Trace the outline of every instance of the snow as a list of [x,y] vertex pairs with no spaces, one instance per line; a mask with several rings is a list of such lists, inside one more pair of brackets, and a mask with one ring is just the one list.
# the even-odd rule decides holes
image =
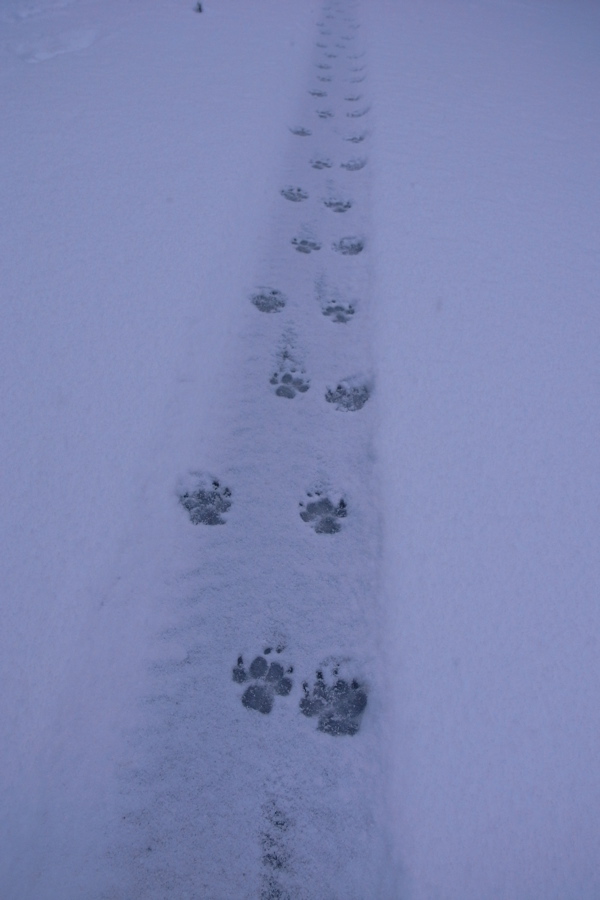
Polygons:
[[[594,4],[497,0],[330,3],[206,1],[201,15],[181,0],[5,0],[0,4],[2,128],[2,535],[3,598],[0,888],[7,900],[71,898],[445,898],[594,898],[599,892],[599,776],[598,333],[598,10]],[[355,735],[327,735],[297,707],[317,671],[361,684],[369,698]],[[293,672],[290,696],[275,696],[271,714],[245,708],[231,671],[241,655],[244,667],[265,650]],[[232,490],[224,525],[192,524],[178,497],[201,478]],[[318,497],[348,504],[336,534],[319,533],[297,513]],[[359,410],[337,409],[324,398],[340,384],[370,393]],[[284,292],[285,308],[266,314],[251,303],[253,293],[270,286]],[[290,399],[275,393],[291,366],[309,387]],[[364,251],[348,257],[331,247],[348,236],[364,239]],[[296,252],[290,240],[309,236],[322,245],[308,254]],[[290,202],[279,191],[299,185],[309,198]],[[353,202],[346,212],[326,208],[327,199]]]

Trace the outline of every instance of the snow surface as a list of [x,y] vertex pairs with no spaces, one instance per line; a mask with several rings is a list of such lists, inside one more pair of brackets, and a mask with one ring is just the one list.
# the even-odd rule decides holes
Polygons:
[[[126,900],[153,898],[364,900],[594,899],[600,895],[599,524],[599,164],[597,155],[600,12],[593,2],[542,0],[324,0],[207,0],[200,15],[187,0],[4,0],[0,1],[2,128],[2,549],[0,895],[7,900]],[[298,710],[305,682],[311,688],[317,673],[358,683],[369,698],[355,735],[329,735]],[[244,707],[232,673],[240,655],[245,667],[266,649],[293,673],[290,696],[276,696],[269,715]],[[232,490],[224,525],[192,524],[178,498],[201,477]],[[336,534],[319,533],[299,516],[318,491],[348,508]],[[251,296],[274,287],[286,296],[282,310],[262,313]],[[325,402],[340,386],[368,400],[356,411]],[[350,256],[333,249],[343,236],[364,240],[362,252]],[[290,368],[308,389],[277,397]],[[314,239],[321,248],[297,253],[292,239]],[[298,186],[309,196],[296,202],[280,194]],[[353,204],[336,213],[328,201]]]

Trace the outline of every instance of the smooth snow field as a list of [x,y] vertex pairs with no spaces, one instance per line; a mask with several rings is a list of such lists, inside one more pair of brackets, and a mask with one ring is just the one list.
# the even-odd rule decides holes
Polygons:
[[193,0],[0,0],[1,366],[0,900],[597,900],[600,896],[600,154],[600,5],[586,0],[205,0],[199,12]]

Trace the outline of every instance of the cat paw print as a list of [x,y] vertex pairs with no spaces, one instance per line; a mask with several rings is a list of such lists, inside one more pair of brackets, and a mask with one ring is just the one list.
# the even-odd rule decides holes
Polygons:
[[182,490],[179,496],[180,503],[187,511],[193,524],[219,525],[227,524],[223,516],[230,508],[232,504],[231,497],[231,491],[228,487],[221,485],[220,480],[198,473],[191,473],[189,482],[195,482],[195,486],[190,485]]
[[308,391],[310,386],[310,382],[304,372],[298,372],[295,368],[290,371],[278,372],[274,373],[270,379],[270,383],[276,387],[275,392],[276,396],[292,399],[299,393],[304,393]]
[[355,307],[350,303],[337,302],[324,305],[322,309],[323,315],[331,319],[334,323],[345,324],[351,320],[355,314]]
[[327,97],[327,93],[325,90],[319,89],[313,89],[309,91],[310,95],[317,98],[322,98]]
[[341,525],[339,520],[347,516],[347,502],[342,498],[335,504],[320,488],[307,493],[307,500],[299,503],[301,520],[310,525],[317,534],[335,534],[341,530]]
[[317,110],[316,113],[319,118],[324,119],[329,119],[334,117],[334,112],[328,109],[324,109],[322,110]]
[[277,289],[265,287],[259,290],[251,296],[251,301],[259,311],[266,313],[273,313],[281,311],[285,307],[287,300],[286,296],[282,292]]
[[303,126],[291,126],[290,129],[291,133],[297,136],[307,137],[313,134],[311,130]]
[[310,160],[310,164],[314,169],[321,170],[331,168],[333,167],[333,163],[331,159],[327,157],[323,156],[314,157]]
[[292,244],[298,252],[308,255],[321,249],[321,243],[312,237],[304,236],[296,236],[291,241]]
[[300,187],[292,186],[286,186],[280,192],[283,197],[293,202],[300,202],[308,199],[308,193]]
[[342,213],[346,212],[352,208],[352,201],[341,197],[332,196],[325,199],[324,202],[325,207],[336,213]]
[[[233,681],[239,684],[249,683],[242,696],[241,701],[244,707],[268,715],[272,710],[275,696],[288,696],[292,690],[293,682],[289,676],[293,673],[293,666],[284,667],[279,661],[270,661],[266,658],[273,653],[273,648],[267,646],[261,655],[255,657],[247,670],[244,663],[243,656],[239,655],[236,666],[232,670]],[[276,654],[281,654],[285,647],[279,645],[275,650]]]
[[304,695],[300,702],[300,710],[307,717],[316,717],[318,721],[317,730],[323,733],[335,736],[352,736],[357,734],[360,728],[362,715],[367,705],[367,692],[356,679],[339,678],[339,667],[333,666],[331,683],[327,683],[323,670],[318,670],[312,688],[307,681],[303,683]]

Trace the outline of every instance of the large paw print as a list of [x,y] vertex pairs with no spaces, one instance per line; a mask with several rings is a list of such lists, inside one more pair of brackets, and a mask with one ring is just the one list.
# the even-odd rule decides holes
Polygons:
[[[272,653],[273,648],[267,647],[264,651],[264,655],[256,656],[246,671],[242,655],[238,657],[237,663],[232,672],[233,680],[239,684],[251,682],[244,692],[241,699],[244,707],[268,715],[272,709],[275,695],[286,696],[290,693],[293,685],[292,681],[288,676],[293,673],[293,667],[289,666],[286,670],[280,662],[274,661],[269,662],[265,657]],[[278,646],[275,652],[279,654],[286,648]]]
[[318,670],[311,690],[307,682],[303,683],[304,696],[300,702],[300,710],[306,717],[318,717],[318,731],[335,736],[354,735],[359,731],[361,717],[367,705],[367,693],[356,679],[348,680],[337,677],[339,673],[338,668],[334,666],[333,673],[335,680],[331,685],[327,683],[322,670]]
[[346,162],[341,163],[340,166],[348,171],[357,171],[361,170],[365,166],[367,162],[366,158],[361,158],[357,157],[351,159]]
[[231,490],[227,487],[222,486],[217,479],[209,479],[205,476],[194,472],[191,477],[197,482],[197,487],[182,491],[179,498],[181,505],[188,511],[192,524],[222,525],[226,523],[222,515],[229,510],[232,504],[231,497]]
[[268,313],[273,313],[281,311],[286,305],[286,297],[282,292],[277,289],[265,287],[259,290],[251,296],[251,301],[261,312]]
[[332,245],[334,250],[342,255],[349,256],[359,255],[364,248],[364,240],[357,236],[347,236],[342,238],[337,242]]
[[343,497],[335,505],[330,498],[319,489],[307,493],[307,498],[313,498],[299,504],[301,509],[300,516],[304,522],[309,523],[317,534],[336,534],[342,529],[339,520],[347,516],[347,505]]
[[326,393],[325,398],[328,403],[334,404],[336,409],[342,411],[356,411],[361,409],[370,397],[371,388],[367,380],[356,377],[346,379],[340,382],[334,390],[328,389]]

